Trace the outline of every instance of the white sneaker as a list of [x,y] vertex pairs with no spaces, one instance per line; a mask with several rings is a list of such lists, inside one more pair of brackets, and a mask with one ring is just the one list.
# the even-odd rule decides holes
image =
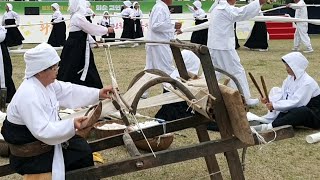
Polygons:
[[125,46],[127,45],[118,45],[118,47],[123,48],[127,47]]
[[131,47],[132,48],[139,46],[139,44],[138,43],[134,43]]
[[270,124],[260,124],[262,125],[250,126],[253,128],[257,131],[265,131],[271,129],[272,129],[272,125]]
[[254,98],[256,99],[250,99],[252,98],[248,99],[245,100],[247,105],[250,107],[257,106],[259,102],[259,99]]
[[267,52],[268,51],[268,47],[267,49],[259,49],[260,52]]
[[299,51],[299,48],[295,47],[291,49],[293,50],[291,51]]
[[303,53],[311,53],[315,50],[311,49],[306,49],[308,50],[303,51]]

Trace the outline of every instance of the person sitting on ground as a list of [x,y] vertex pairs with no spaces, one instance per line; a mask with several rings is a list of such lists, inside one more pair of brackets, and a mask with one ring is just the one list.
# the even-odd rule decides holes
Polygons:
[[267,109],[270,110],[263,118],[269,121],[269,124],[263,124],[256,126],[252,126],[258,131],[262,131],[285,125],[302,126],[310,128],[319,129],[320,127],[320,89],[318,84],[312,77],[307,74],[306,69],[308,65],[308,60],[299,52],[292,52],[282,57],[288,76],[284,81],[281,88],[277,87],[272,88],[269,97],[270,103],[265,98],[261,99],[262,103],[266,104]]
[[86,128],[89,118],[86,116],[69,119],[61,120],[58,114],[59,107],[73,108],[77,108],[94,104],[101,99],[109,98],[108,93],[112,93],[112,87],[108,86],[101,89],[92,88],[56,80],[59,68],[60,57],[51,45],[43,43],[25,52],[24,58],[26,65],[24,80],[17,91],[7,109],[7,116],[2,126],[1,133],[8,144],[10,148],[10,165],[13,170],[20,174],[35,174],[52,172],[52,180],[65,180],[65,171],[77,169],[94,165],[93,160],[92,151],[86,140],[80,136],[76,135],[76,131]]

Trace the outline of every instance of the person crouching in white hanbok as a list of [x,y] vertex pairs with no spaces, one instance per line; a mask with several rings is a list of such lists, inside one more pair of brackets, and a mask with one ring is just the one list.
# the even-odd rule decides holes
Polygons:
[[263,118],[270,122],[269,124],[264,124],[253,127],[258,131],[261,131],[271,129],[275,127],[286,125],[298,126],[302,126],[316,129],[320,129],[320,89],[318,84],[312,77],[307,74],[306,69],[308,65],[308,60],[299,52],[292,52],[282,57],[282,61],[284,62],[288,76],[284,81],[281,88],[277,87],[272,88],[270,92],[269,97],[270,102],[267,102],[265,98],[261,100],[266,106],[269,111]]
[[108,93],[112,92],[111,85],[101,89],[92,88],[64,82],[56,80],[59,67],[60,58],[54,48],[48,44],[43,43],[29,50],[25,53],[24,58],[26,65],[24,80],[17,91],[7,109],[7,116],[2,127],[1,132],[5,140],[9,145],[11,154],[10,157],[10,165],[13,170],[20,174],[35,174],[51,172],[53,180],[65,180],[65,171],[68,171],[94,165],[93,160],[92,152],[86,140],[79,136],[75,135],[76,131],[85,128],[89,120],[86,116],[63,120],[60,119],[58,115],[59,107],[73,108],[77,108],[94,104],[101,99],[109,98]]

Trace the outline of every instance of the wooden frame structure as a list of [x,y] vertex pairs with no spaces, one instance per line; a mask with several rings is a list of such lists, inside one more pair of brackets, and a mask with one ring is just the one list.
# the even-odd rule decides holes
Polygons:
[[[156,152],[156,159],[151,153],[132,157],[128,159],[116,162],[89,167],[71,171],[66,173],[66,179],[76,180],[83,179],[102,178],[114,176],[160,166],[184,161],[201,157],[204,157],[211,179],[223,179],[221,174],[219,166],[215,155],[219,153],[224,153],[226,158],[232,180],[241,180],[245,179],[241,163],[237,149],[249,147],[260,143],[258,139],[254,134],[243,131],[238,124],[234,125],[230,120],[228,111],[215,76],[215,70],[207,47],[200,45],[173,41],[170,44],[179,73],[182,78],[187,80],[189,77],[179,48],[189,49],[197,54],[200,58],[209,92],[212,95],[217,99],[208,104],[212,106],[207,108],[211,117],[209,119],[197,113],[193,116],[172,121],[166,123],[166,133],[173,132],[189,128],[195,128],[200,143],[184,147]],[[112,137],[95,140],[89,143],[94,153],[95,152],[123,145],[123,133]],[[294,136],[292,126],[283,126],[272,131],[262,132],[260,135],[264,137],[266,141],[273,140],[275,131],[277,134],[275,140],[279,140],[289,138]],[[131,106],[135,113],[137,104],[143,92],[150,87],[163,82],[168,82],[180,90],[179,81],[171,80],[166,75],[150,84],[145,86],[137,93],[136,97]],[[219,127],[221,138],[220,140],[210,140],[207,130],[207,123],[215,121]],[[163,125],[158,125],[143,130],[146,137],[153,137],[163,134]],[[4,176],[9,174],[14,173],[7,164],[0,167],[0,176]],[[130,135],[133,141],[144,139],[143,134],[136,132],[131,132]],[[248,141],[240,140],[243,134],[248,137],[250,137]],[[182,90],[189,99],[193,96]],[[246,129],[250,128],[248,124],[242,124]]]

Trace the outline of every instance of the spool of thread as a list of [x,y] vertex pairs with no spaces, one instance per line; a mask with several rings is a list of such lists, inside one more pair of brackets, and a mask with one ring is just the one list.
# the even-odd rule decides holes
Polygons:
[[306,141],[309,143],[315,143],[320,141],[320,132],[306,136]]

